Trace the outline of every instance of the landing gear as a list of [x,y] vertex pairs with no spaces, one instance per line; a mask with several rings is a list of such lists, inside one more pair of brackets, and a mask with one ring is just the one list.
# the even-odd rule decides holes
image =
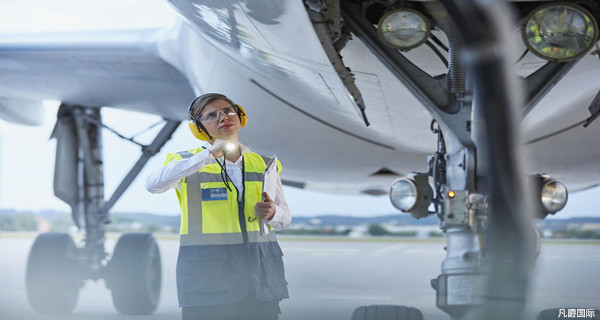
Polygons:
[[157,243],[150,234],[140,233],[123,234],[116,245],[112,259],[107,266],[106,283],[111,292],[114,306],[121,314],[130,315],[147,315],[155,311],[158,305],[161,288],[161,264],[160,255]]
[[83,282],[79,272],[76,257],[76,246],[70,235],[63,233],[46,233],[38,236],[31,249],[28,260],[26,272],[26,282],[27,296],[30,304],[34,310],[41,313],[62,314],[69,313],[75,308]]
[[[507,11],[500,2],[471,0],[457,1],[429,1],[421,3],[437,26],[448,38],[448,69],[445,75],[433,75],[419,68],[398,50],[385,44],[373,24],[377,17],[374,11],[386,12],[370,2],[340,1],[342,16],[352,32],[363,41],[414,95],[431,114],[438,124],[438,150],[429,162],[429,172],[414,174],[395,185],[399,191],[391,193],[396,207],[409,213],[417,219],[436,213],[447,240],[447,256],[442,265],[442,274],[431,283],[436,291],[436,305],[454,319],[518,319],[524,307],[530,260],[536,255],[527,243],[530,230],[529,207],[518,146],[518,111],[515,97],[521,93],[508,84],[514,76],[509,72],[506,49],[507,31],[502,28],[510,18]],[[527,84],[531,103],[545,91],[531,87],[535,77],[530,77]],[[431,199],[431,189],[427,177],[433,177],[435,197]],[[393,314],[388,317],[374,315],[371,319],[398,319]],[[540,74],[547,84],[552,82]],[[430,213],[431,204],[435,211]]]
[[105,278],[107,285],[112,291],[114,306],[120,313],[130,315],[146,315],[156,311],[161,289],[161,261],[157,243],[150,234],[124,234],[116,245],[112,260],[108,259],[109,255],[104,248],[106,226],[110,221],[108,212],[141,170],[145,164],[170,138],[179,125],[179,121],[168,121],[150,145],[142,145],[129,139],[142,147],[142,155],[107,202],[104,196],[103,159],[102,148],[102,120],[99,108],[62,104],[59,109],[57,124],[52,136],[57,139],[57,150],[54,186],[55,195],[71,206],[74,223],[81,230],[85,231],[84,245],[78,248],[70,235],[62,233],[41,234],[36,240],[31,250],[27,266],[26,284],[29,301],[34,310],[41,313],[69,313],[76,307],[80,288],[87,279],[95,281]]

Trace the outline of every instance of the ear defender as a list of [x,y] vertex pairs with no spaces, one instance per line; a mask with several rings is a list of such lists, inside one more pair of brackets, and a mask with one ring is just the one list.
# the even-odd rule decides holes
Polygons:
[[199,125],[196,124],[196,120],[189,120],[188,123],[189,128],[193,135],[198,139],[202,141],[206,141],[210,140],[210,136],[209,135],[205,130],[201,129]]
[[246,114],[244,109],[238,104],[236,104],[236,105],[238,109],[238,115],[240,119],[241,127],[245,127],[245,126],[247,122],[247,114]]

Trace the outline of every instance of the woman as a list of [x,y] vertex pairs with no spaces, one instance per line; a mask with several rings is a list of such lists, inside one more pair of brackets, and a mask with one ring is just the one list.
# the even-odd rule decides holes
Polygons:
[[243,109],[222,94],[208,93],[195,99],[189,107],[189,127],[195,137],[207,142],[201,147],[168,155],[163,167],[148,177],[146,187],[151,193],[161,193],[175,187],[182,214],[180,236],[180,246],[177,264],[177,283],[179,303],[182,308],[182,319],[278,319],[279,301],[288,297],[281,250],[272,229],[286,228],[291,222],[291,217],[284,195],[280,177],[281,165],[277,160],[276,192],[272,196],[263,191],[263,173],[273,159],[254,153],[247,147],[239,143],[238,135],[241,128],[245,126],[247,117]]

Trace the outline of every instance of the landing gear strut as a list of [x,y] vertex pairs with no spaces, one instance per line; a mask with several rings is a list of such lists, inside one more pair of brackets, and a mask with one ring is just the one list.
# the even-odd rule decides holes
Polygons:
[[178,121],[167,120],[165,125],[150,145],[142,146],[142,155],[108,201],[104,201],[104,186],[101,130],[102,122],[99,108],[62,104],[59,109],[57,122],[53,135],[57,140],[57,150],[54,189],[56,196],[70,205],[75,225],[85,231],[84,246],[78,247],[71,236],[65,233],[49,233],[38,236],[31,249],[27,264],[26,280],[27,296],[33,309],[41,313],[70,313],[76,306],[80,290],[87,279],[96,280],[103,278],[111,291],[115,308],[122,314],[135,315],[147,315],[155,311],[159,302],[161,287],[161,261],[157,243],[149,233],[124,234],[118,241],[111,259],[105,249],[105,225],[110,223],[108,213],[110,209],[131,183],[146,163],[168,141],[179,125]]

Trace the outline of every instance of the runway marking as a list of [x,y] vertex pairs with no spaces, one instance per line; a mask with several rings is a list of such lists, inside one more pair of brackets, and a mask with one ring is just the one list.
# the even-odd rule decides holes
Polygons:
[[394,299],[390,296],[380,296],[358,295],[318,295],[313,298],[313,299],[318,300],[391,300]]
[[323,251],[315,252],[310,255],[319,256],[323,256],[342,255],[355,255],[359,253],[361,251],[357,250],[350,249],[348,250],[339,250]]
[[315,255],[332,254],[356,254],[360,252],[360,250],[358,249],[351,249],[353,248],[345,249],[320,249],[298,248],[286,248],[282,251],[287,252],[294,252],[307,253]]
[[394,245],[388,246],[374,251],[375,254],[384,254],[394,252],[403,251],[401,250],[407,246],[406,244],[396,244]]
[[593,261],[600,260],[600,255],[571,255],[567,256],[563,255],[543,255],[538,258],[538,262],[540,260],[546,259],[555,260],[564,260],[571,261],[575,260],[586,261]]
[[434,249],[408,249],[404,250],[405,253],[419,255],[425,255],[429,256],[438,255],[443,255],[445,254],[442,248],[438,249],[432,250]]

